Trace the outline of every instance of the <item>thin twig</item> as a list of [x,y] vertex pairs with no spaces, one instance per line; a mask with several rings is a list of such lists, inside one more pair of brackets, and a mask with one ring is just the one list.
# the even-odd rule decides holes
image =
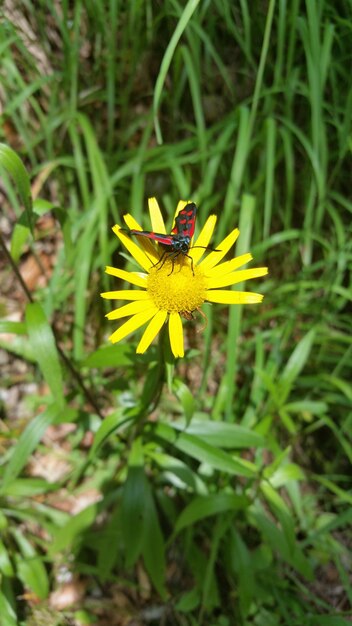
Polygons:
[[[93,396],[90,391],[86,386],[79,372],[75,368],[58,343],[57,331],[52,323],[52,328],[58,352],[61,358],[68,369],[80,387],[87,400],[99,416],[103,419],[103,416]],[[34,300],[26,284],[23,279],[21,274],[8,249],[0,232],[0,244],[9,263],[29,302],[33,303]]]

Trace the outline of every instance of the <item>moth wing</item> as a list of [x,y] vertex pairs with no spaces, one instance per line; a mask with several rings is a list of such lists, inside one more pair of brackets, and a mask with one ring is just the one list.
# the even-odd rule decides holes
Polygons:
[[172,245],[173,241],[172,235],[167,235],[159,233],[155,233],[152,231],[146,231],[130,230],[129,233],[130,235],[141,236],[145,237],[152,240],[165,245]]
[[180,211],[175,219],[175,225],[171,232],[179,235],[192,237],[194,233],[197,207],[194,203],[189,203]]

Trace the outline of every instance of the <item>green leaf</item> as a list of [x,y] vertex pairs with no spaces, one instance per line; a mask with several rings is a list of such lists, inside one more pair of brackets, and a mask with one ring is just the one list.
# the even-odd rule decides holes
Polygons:
[[[54,206],[50,203],[47,202],[45,207],[43,200],[42,205],[39,210],[52,210],[55,217],[59,222],[61,227],[65,248],[65,255],[68,260],[75,254],[75,248],[72,239],[72,225],[70,217],[71,214],[65,210]],[[36,212],[38,211],[38,200],[36,200],[34,207]]]
[[348,489],[343,489],[338,486],[334,481],[319,475],[314,475],[313,473],[312,477],[324,486],[328,490],[329,490],[333,493],[339,497],[340,503],[344,502],[352,506],[352,495]]
[[312,415],[320,415],[327,412],[328,408],[327,403],[320,401],[312,401],[304,399],[305,400],[301,400],[288,403],[284,406],[285,410],[291,413],[300,413],[304,416],[310,417]]
[[176,610],[184,613],[188,613],[192,611],[198,607],[200,603],[201,599],[201,595],[199,590],[196,586],[193,589],[181,595],[180,599],[178,601],[175,606]]
[[260,487],[262,492],[274,513],[280,522],[286,538],[287,544],[290,550],[291,554],[293,554],[295,549],[295,538],[293,517],[290,511],[284,501],[276,490],[267,482],[263,481]]
[[13,577],[14,575],[14,570],[7,550],[4,544],[0,538],[0,572],[5,576],[9,577]]
[[184,613],[188,613],[192,611],[198,607],[200,603],[201,599],[201,595],[199,590],[196,586],[193,589],[181,595],[180,599],[178,601],[175,606],[176,610]]
[[131,567],[136,561],[141,553],[144,540],[144,535],[146,527],[146,497],[147,483],[144,471],[143,462],[143,452],[141,442],[138,438],[133,444],[129,459],[129,466],[127,479],[124,485],[123,490],[121,509],[122,517],[122,528],[126,553],[126,566]]
[[54,422],[60,413],[60,408],[56,405],[52,405],[42,413],[37,416],[30,422],[22,433],[18,441],[14,447],[8,464],[5,469],[2,488],[6,491],[9,485],[18,475],[27,462],[29,457],[40,440],[48,426]]
[[100,426],[95,435],[94,441],[89,453],[89,458],[91,459],[95,457],[97,451],[103,443],[107,440],[109,436],[116,432],[118,432],[131,422],[131,417],[126,417],[121,408],[106,417],[102,422]]
[[[25,360],[31,363],[35,363],[33,351],[28,341],[27,328],[25,324],[25,333],[20,332],[18,333],[15,332],[14,336],[9,340],[6,336],[2,339],[0,334],[0,347],[6,350],[12,354],[19,356],[23,360]],[[13,333],[14,328],[13,326],[11,332]],[[20,329],[21,332],[21,326]]]
[[30,497],[56,490],[59,488],[58,483],[49,483],[47,480],[38,478],[24,478],[22,479],[16,479],[6,486],[2,485],[1,489],[1,493],[6,496],[17,497]]
[[4,320],[0,320],[0,335],[1,333],[10,334],[16,334],[21,335],[26,334],[27,331],[25,323],[21,322],[10,321]]
[[113,509],[105,526],[103,534],[100,538],[98,546],[98,557],[97,564],[99,575],[103,581],[108,580],[120,554],[122,553],[123,549],[121,522],[121,508],[119,500],[116,507]]
[[30,181],[27,171],[20,158],[15,151],[5,144],[0,143],[0,167],[3,167],[11,175],[16,185],[22,202],[27,211],[28,215],[30,216],[32,209],[32,203]]
[[174,391],[176,395],[182,406],[187,423],[191,420],[195,410],[195,401],[194,396],[189,389],[186,384],[179,380],[174,380]]
[[198,474],[199,473],[193,471],[186,463],[175,457],[158,451],[146,449],[146,453],[156,463],[162,468],[165,479],[175,486],[178,489],[189,489],[199,494],[207,495],[207,487]]
[[[291,481],[297,481],[304,480],[305,476],[303,470],[296,464],[290,463],[285,464],[287,465],[280,465],[271,475],[270,472],[271,468],[269,465],[268,477],[270,477],[270,484],[277,489],[285,486]],[[264,471],[264,477],[266,474]]]
[[53,541],[49,549],[49,554],[52,556],[58,552],[62,552],[73,545],[77,538],[81,538],[83,532],[93,524],[97,517],[102,507],[99,502],[88,506],[73,517],[71,517],[63,527],[59,528],[53,536]]
[[11,254],[15,262],[17,262],[24,251],[24,246],[30,236],[31,230],[32,232],[36,221],[40,215],[33,211],[29,214],[25,209],[18,219],[15,225],[11,239]]
[[118,344],[116,345],[105,346],[92,353],[80,363],[81,367],[98,368],[120,367],[124,366],[133,365],[136,359],[136,356],[130,345],[126,344]]
[[189,434],[198,435],[206,442],[216,447],[233,448],[263,447],[265,444],[265,439],[259,434],[249,429],[239,425],[230,423],[211,420],[204,420],[194,418],[190,424],[186,426],[185,422],[179,420],[171,425],[176,429],[184,431]]
[[24,245],[28,238],[30,233],[30,228],[24,224],[17,222],[14,227],[13,232],[11,239],[11,244],[10,251],[14,262],[17,263],[21,256],[24,250]]
[[235,528],[231,528],[229,550],[232,566],[235,570],[237,575],[238,595],[238,600],[240,604],[242,614],[247,616],[250,610],[251,604],[253,600],[255,592],[255,579],[252,555],[242,538]]
[[38,216],[42,216],[52,211],[54,212],[58,210],[57,205],[43,198],[38,198],[38,197],[33,200],[33,208],[35,212]]
[[257,505],[250,508],[250,520],[254,519],[254,524],[262,534],[264,539],[277,554],[278,554],[286,561],[290,561],[290,551],[287,545],[286,539],[281,529],[271,520],[267,516],[259,505]]
[[287,535],[269,518],[264,510],[258,502],[250,508],[249,515],[250,519],[254,521],[254,525],[258,527],[259,531],[263,534],[263,538],[275,553],[279,554],[281,558],[292,566],[303,576],[309,580],[313,580],[313,572],[310,564],[300,548],[297,541],[293,542],[287,541]]
[[217,495],[200,496],[193,499],[190,503],[181,513],[176,522],[174,533],[178,533],[183,529],[207,517],[228,511],[241,510],[245,509],[249,504],[249,500],[243,496],[238,496],[234,494],[215,494]]
[[35,357],[43,376],[47,383],[58,405],[62,408],[65,404],[64,395],[62,373],[54,335],[50,325],[42,308],[38,303],[29,303],[26,308],[26,323],[29,336],[29,340]]
[[230,455],[223,451],[216,448],[205,442],[197,436],[188,434],[183,432],[177,433],[169,425],[160,423],[155,426],[155,434],[175,446],[179,450],[185,453],[199,461],[216,469],[231,474],[249,477],[253,477],[257,474],[258,470],[256,466],[248,461]]
[[[211,533],[209,541],[209,550],[206,552],[199,547],[196,541],[189,541],[185,554],[185,558],[187,562],[195,582],[195,586],[199,589],[201,596],[201,605],[205,606],[210,610],[215,607],[219,606],[219,589],[216,576],[214,576],[213,565],[214,561],[213,558],[214,554],[213,547],[217,550],[219,545],[219,541],[217,535],[218,524],[216,524],[215,531]],[[211,572],[208,568],[211,559]],[[206,587],[206,599],[205,596],[205,585]]]
[[8,519],[1,509],[0,510],[0,532],[2,532],[7,528],[9,524]]
[[311,329],[300,341],[295,348],[288,360],[280,379],[280,385],[289,389],[290,389],[292,385],[302,370],[306,363],[313,345],[316,333],[315,329]]
[[321,377],[327,381],[341,391],[350,402],[352,402],[352,391],[350,382],[344,380],[335,376],[325,374]]
[[49,582],[46,570],[41,559],[37,554],[31,543],[27,540],[21,532],[16,529],[12,529],[12,532],[21,551],[21,555],[16,554],[16,564],[19,577],[25,587],[29,588],[31,590],[42,600],[48,597],[49,589]]
[[165,586],[165,572],[166,568],[165,559],[165,546],[156,508],[149,484],[146,481],[146,487],[144,499],[145,511],[145,524],[144,539],[142,549],[143,558],[148,573],[154,586],[162,598],[165,600],[167,596],[167,592]]
[[89,625],[95,626],[97,625],[96,616],[92,613],[86,610],[78,610],[74,612],[73,617],[75,623],[80,626],[91,626]]
[[17,619],[16,613],[14,607],[14,594],[10,585],[9,579],[4,577],[0,582],[1,585],[0,590],[0,606],[1,626],[18,626],[19,623]]

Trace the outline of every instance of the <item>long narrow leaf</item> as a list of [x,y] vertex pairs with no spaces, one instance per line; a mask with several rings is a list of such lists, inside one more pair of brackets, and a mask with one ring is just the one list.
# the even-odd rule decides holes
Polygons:
[[47,410],[40,414],[31,421],[22,433],[18,441],[12,451],[12,455],[8,464],[5,469],[3,480],[3,487],[5,490],[8,486],[18,475],[27,462],[31,454],[40,440],[48,426],[53,423],[60,413],[60,408],[56,405],[51,405]]
[[32,208],[32,203],[30,183],[29,177],[27,171],[20,158],[15,151],[5,144],[0,143],[0,167],[4,167],[11,176],[15,184],[22,202],[27,211],[30,225],[31,220],[30,220]]
[[35,357],[44,378],[48,384],[55,400],[59,407],[63,407],[65,402],[64,397],[62,372],[53,332],[44,312],[41,306],[37,303],[31,303],[27,305],[26,314],[26,322],[30,343]]

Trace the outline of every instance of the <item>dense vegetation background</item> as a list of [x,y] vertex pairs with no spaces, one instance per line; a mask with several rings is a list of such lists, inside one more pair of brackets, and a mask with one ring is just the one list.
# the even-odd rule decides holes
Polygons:
[[[352,399],[351,270],[352,263],[351,138],[352,89],[351,80],[352,5],[349,0],[160,1],[77,0],[5,0],[0,10],[1,192],[1,230],[4,248],[1,264],[0,335],[2,376],[0,530],[0,626],[55,624],[266,626],[345,626],[351,622],[352,593],[351,522]],[[104,272],[105,264],[129,265],[110,229],[128,210],[147,227],[147,196],[157,196],[170,225],[178,198],[194,200],[199,206],[199,226],[211,212],[219,215],[217,238],[240,224],[239,253],[251,249],[257,265],[269,265],[269,277],[254,284],[266,297],[257,307],[205,307],[209,325],[203,333],[195,333],[199,321],[184,321],[188,349],[185,359],[161,366],[156,348],[142,357],[135,354],[135,336],[118,346],[107,346],[108,325],[99,292],[114,287]]]

